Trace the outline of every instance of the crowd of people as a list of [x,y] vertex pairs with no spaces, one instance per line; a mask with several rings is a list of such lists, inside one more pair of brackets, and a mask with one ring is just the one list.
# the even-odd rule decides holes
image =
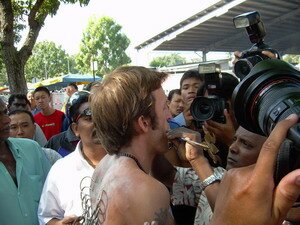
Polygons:
[[245,224],[257,225],[300,224],[299,211],[295,204],[300,192],[300,170],[295,170],[288,174],[276,186],[274,182],[275,165],[279,148],[285,138],[289,128],[298,122],[298,116],[294,114],[279,122],[268,137],[251,132],[238,124],[231,103],[231,96],[239,81],[233,74],[222,73],[222,86],[217,93],[225,99],[226,105],[222,115],[224,122],[212,118],[199,123],[191,113],[191,106],[196,98],[210,95],[203,76],[196,70],[189,70],[184,73],[179,84],[180,88],[172,90],[167,97],[161,85],[167,78],[169,74],[138,66],[123,66],[106,75],[102,82],[91,83],[86,89],[80,91],[74,82],[66,88],[68,97],[64,106],[64,112],[53,108],[51,104],[51,94],[47,87],[41,86],[26,95],[17,93],[10,96],[7,104],[0,98],[0,197],[2,201],[0,208],[0,219],[2,225],[69,224],[116,224],[201,225],[210,224],[214,225]]

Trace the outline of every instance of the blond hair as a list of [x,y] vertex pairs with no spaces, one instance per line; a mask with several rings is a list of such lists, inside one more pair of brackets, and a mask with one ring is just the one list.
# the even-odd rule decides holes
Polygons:
[[128,66],[118,68],[110,74],[106,76],[102,83],[95,93],[91,97],[91,106],[93,118],[98,135],[102,144],[109,154],[117,153],[124,146],[128,145],[136,133],[133,124],[141,115],[151,119],[152,128],[155,128],[156,122],[156,118],[154,104],[155,100],[152,94],[152,92],[160,88],[163,81],[167,78],[167,74],[148,69],[144,67],[132,66]]

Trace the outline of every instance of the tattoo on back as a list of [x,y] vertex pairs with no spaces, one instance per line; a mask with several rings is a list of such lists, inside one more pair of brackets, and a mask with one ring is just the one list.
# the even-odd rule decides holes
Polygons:
[[94,206],[90,205],[88,208],[89,213],[84,213],[84,223],[82,224],[89,225],[101,225],[105,222],[106,216],[106,212],[108,204],[108,197],[106,191],[103,190],[101,193],[100,197],[97,200],[97,204]]
[[156,221],[158,225],[165,225],[167,223],[168,211],[169,210],[165,209],[161,208],[161,209],[158,210],[160,211],[155,212],[155,221]]
[[91,223],[97,225],[101,225],[105,222],[106,216],[106,212],[108,204],[108,197],[106,191],[103,190],[101,193],[100,198],[96,199],[98,200],[98,202],[95,209],[93,211],[91,221],[93,222]]

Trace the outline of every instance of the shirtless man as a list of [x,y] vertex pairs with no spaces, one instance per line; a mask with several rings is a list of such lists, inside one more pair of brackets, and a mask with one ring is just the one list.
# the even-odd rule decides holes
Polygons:
[[96,217],[91,219],[98,224],[102,224],[117,225],[121,224],[140,225],[149,222],[156,221],[157,224],[174,224],[172,216],[170,212],[170,198],[169,193],[164,185],[149,175],[153,159],[156,154],[162,154],[168,149],[167,146],[168,141],[166,133],[169,128],[167,121],[171,116],[166,103],[166,96],[160,84],[166,79],[167,74],[158,72],[141,67],[129,66],[131,67],[122,67],[116,70],[106,77],[101,85],[92,96],[91,101],[93,118],[100,140],[102,144],[109,154],[102,159],[101,163],[95,170],[93,177],[94,182],[91,186],[91,199],[93,211],[97,210]]

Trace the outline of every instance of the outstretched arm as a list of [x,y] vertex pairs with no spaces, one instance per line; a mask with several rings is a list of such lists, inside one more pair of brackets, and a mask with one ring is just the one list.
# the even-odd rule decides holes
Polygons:
[[210,225],[228,225],[232,224],[239,225],[244,225],[248,224],[255,225],[277,225],[281,224],[300,193],[300,169],[291,172],[282,179],[277,187],[275,187],[273,177],[276,159],[281,144],[285,138],[288,130],[291,127],[297,122],[298,118],[295,114],[288,118],[278,123],[264,144],[262,148],[256,164],[248,167],[233,169],[227,172],[222,181],[220,186],[215,208],[213,219]]
[[[184,144],[184,149],[179,149],[184,152],[185,156],[198,176],[200,181],[203,181],[209,177],[214,174],[214,168],[212,168],[206,158],[203,154],[203,148],[199,147],[188,141]],[[171,130],[168,135],[169,139],[181,138],[185,138],[189,140],[197,142],[201,142],[201,138],[200,133],[183,127],[182,127]],[[215,182],[205,188],[204,190],[209,203],[213,211],[216,198],[218,192],[219,182]]]

